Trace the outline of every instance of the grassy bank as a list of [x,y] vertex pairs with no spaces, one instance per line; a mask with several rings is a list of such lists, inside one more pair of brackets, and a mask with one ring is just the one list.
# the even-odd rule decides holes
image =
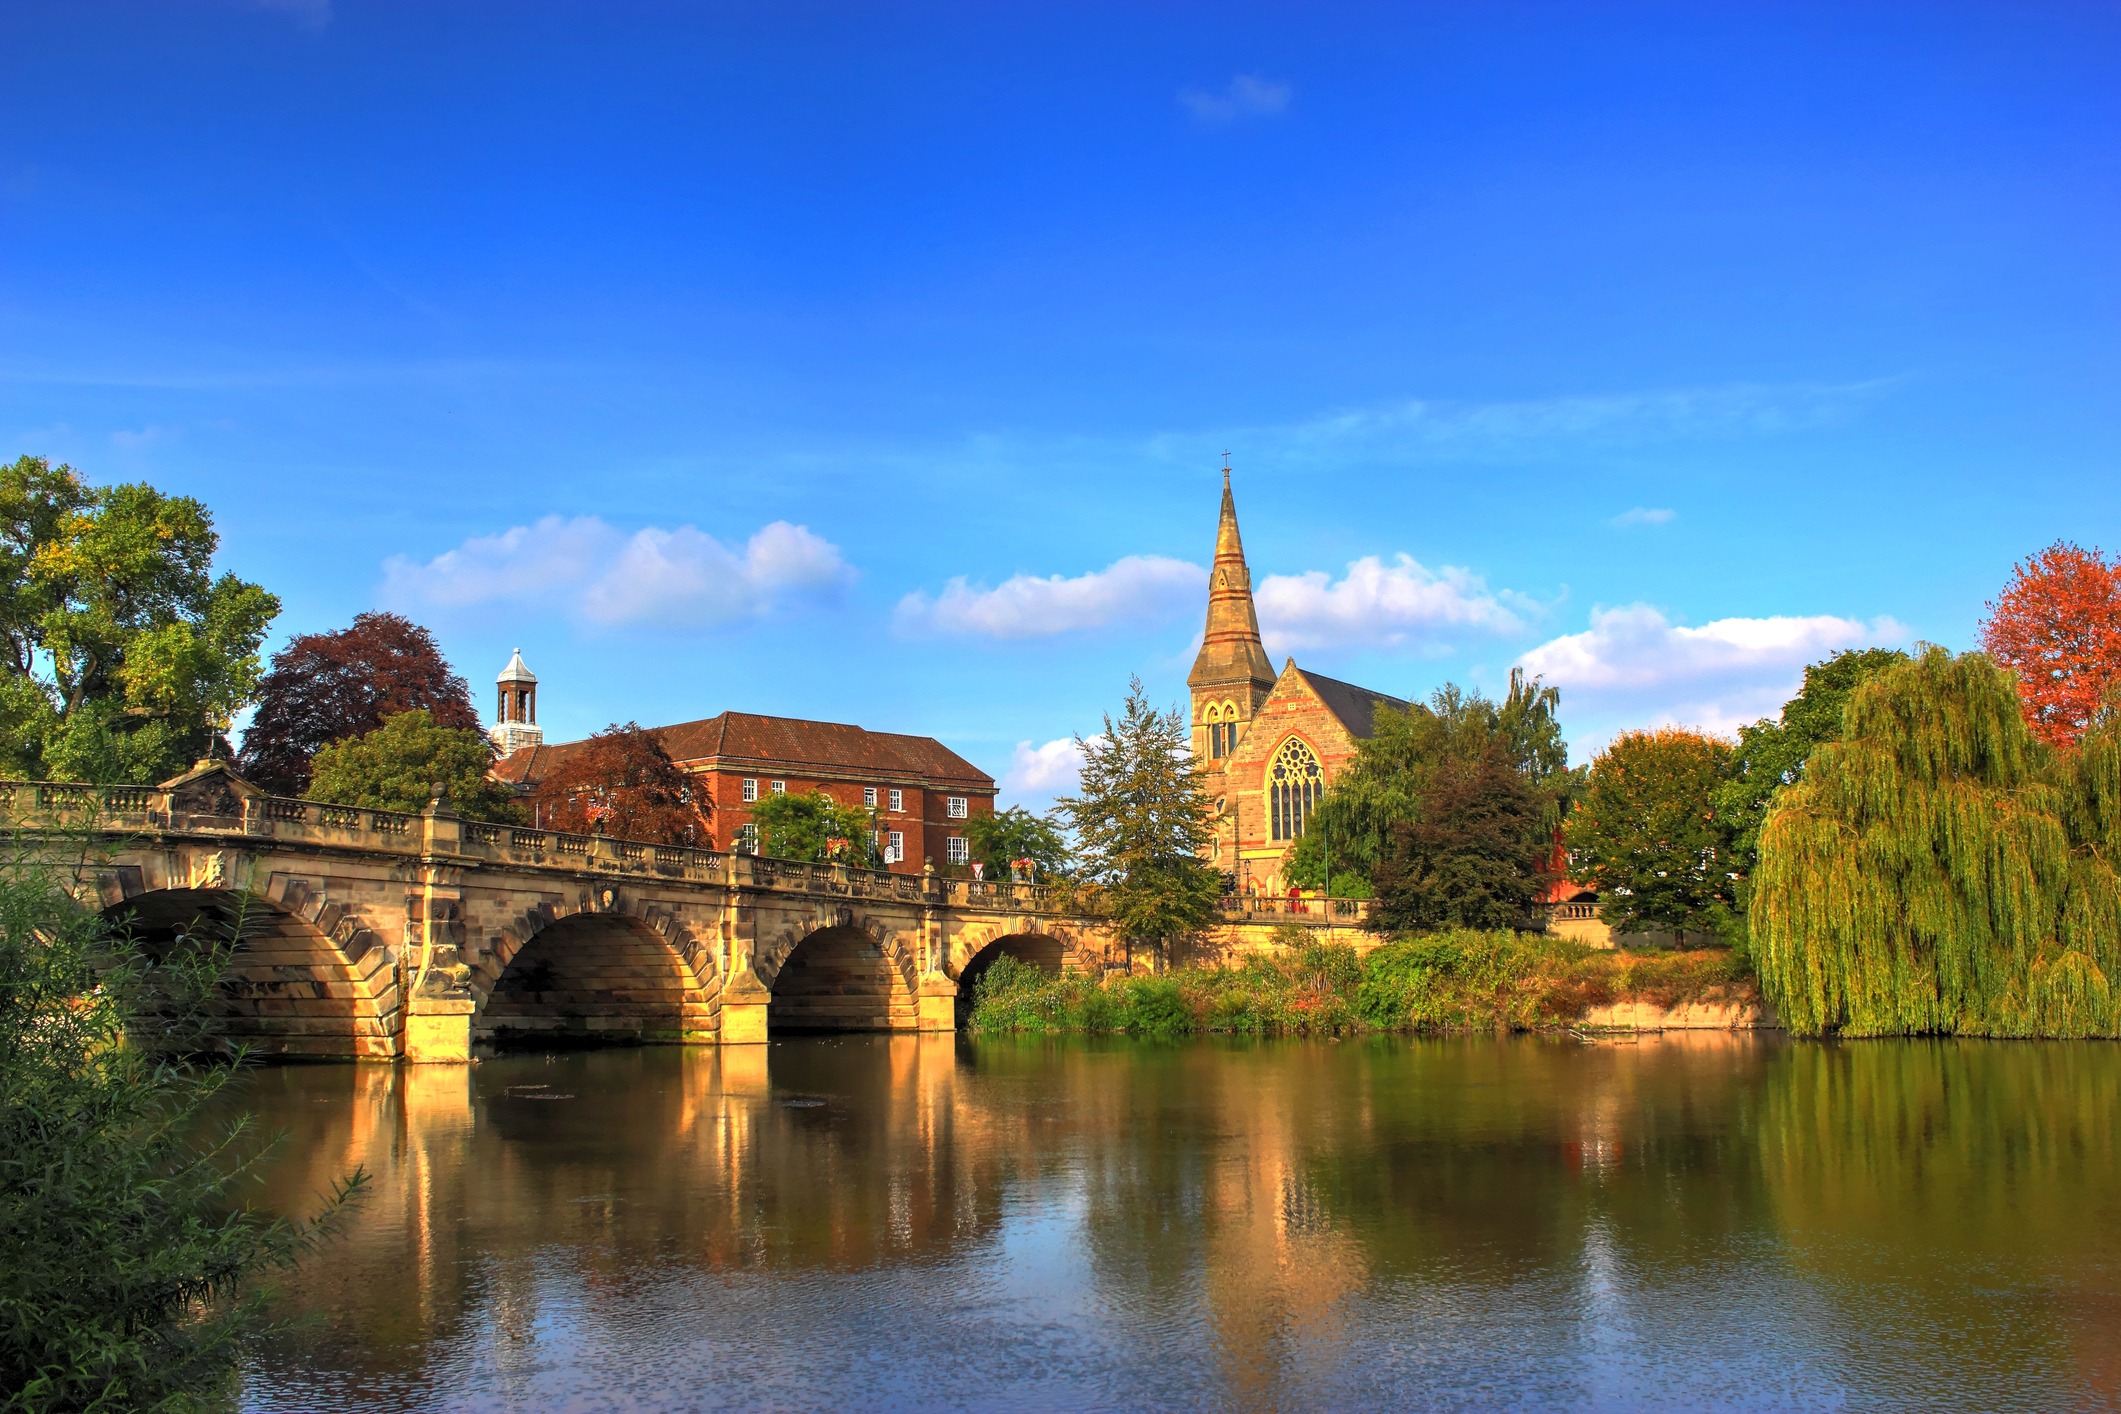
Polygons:
[[1180,969],[1155,977],[1054,976],[1004,957],[976,986],[970,1029],[977,1033],[1032,1032],[1173,1035],[1209,1031],[1261,1035],[1342,1035],[1366,1031],[1565,1029],[1592,1008],[1620,1000],[1641,1000],[1667,1007],[1686,1001],[1753,1001],[1757,995],[1746,960],[1725,950],[1633,954],[1601,950],[1539,934],[1463,930],[1399,939],[1360,957],[1347,944],[1314,942],[1291,928],[1290,946],[1228,966]]

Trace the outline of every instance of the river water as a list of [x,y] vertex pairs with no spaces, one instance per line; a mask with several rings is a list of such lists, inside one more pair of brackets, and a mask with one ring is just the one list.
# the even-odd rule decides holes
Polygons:
[[2121,1403],[2121,1046],[2100,1043],[1872,1042],[1832,1045],[1716,1032],[1600,1044],[1535,1038],[1161,1043],[845,1036],[723,1050],[662,1048],[490,1059],[472,1068],[291,1067],[258,1072],[245,1098],[286,1140],[265,1198],[292,1209],[358,1163],[376,1179],[347,1229],[275,1298],[295,1324],[248,1365],[242,1399],[249,1410],[1679,1408],[1983,1410],[2105,1408]]

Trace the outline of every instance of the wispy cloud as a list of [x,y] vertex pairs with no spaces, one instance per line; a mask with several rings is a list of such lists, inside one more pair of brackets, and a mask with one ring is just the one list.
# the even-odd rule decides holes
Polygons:
[[1663,525],[1676,519],[1676,511],[1666,508],[1647,508],[1637,507],[1610,518],[1608,524],[1618,528]]
[[1803,667],[1839,649],[1905,643],[1909,630],[1888,616],[1864,620],[1826,615],[1720,619],[1694,628],[1676,624],[1654,606],[1638,604],[1593,610],[1589,630],[1556,638],[1522,655],[1517,665],[1564,689],[1564,702],[1573,719],[1592,717],[1626,726],[1680,724],[1721,732],[1775,713],[1801,684]]
[[607,627],[656,627],[695,631],[764,616],[778,608],[835,597],[855,576],[837,548],[804,528],[781,521],[765,526],[736,551],[690,525],[671,530],[651,526],[629,535],[594,516],[564,519],[556,515],[491,536],[475,537],[421,565],[399,555],[385,562],[381,598],[392,605],[460,608],[497,603],[551,609]]
[[1161,556],[1127,556],[1103,570],[1072,577],[1017,574],[994,589],[972,583],[965,575],[950,579],[938,597],[917,591],[904,596],[895,609],[894,626],[901,634],[971,636],[1008,640],[1039,638],[1105,627],[1122,621],[1151,622],[1166,620],[1184,607],[1203,604],[1208,572],[1198,565]]
[[1285,111],[1293,95],[1293,88],[1288,83],[1266,79],[1259,75],[1235,75],[1221,90],[1212,91],[1190,86],[1179,91],[1178,100],[1201,124],[1215,126],[1225,125],[1249,117],[1269,117]]
[[1433,572],[1403,552],[1389,565],[1375,555],[1353,561],[1337,582],[1326,571],[1267,576],[1254,590],[1264,638],[1272,655],[1309,649],[1400,648],[1435,651],[1450,647],[1446,636],[1456,629],[1508,636],[1525,630],[1525,616],[1539,609],[1530,599],[1509,591],[1489,592],[1482,578],[1463,568],[1447,566]]

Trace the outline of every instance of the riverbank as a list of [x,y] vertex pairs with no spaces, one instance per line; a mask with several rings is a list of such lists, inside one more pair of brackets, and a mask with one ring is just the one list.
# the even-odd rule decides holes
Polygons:
[[1368,1031],[1567,1030],[1604,1015],[1669,1013],[1682,1008],[1718,1008],[1737,1016],[1759,1005],[1759,994],[1746,959],[1726,949],[1634,953],[1594,949],[1573,940],[1537,934],[1460,930],[1395,940],[1362,955],[1344,943],[1308,942],[1294,929],[1293,946],[1230,966],[1181,968],[1159,976],[1098,978],[1050,974],[1004,958],[976,986],[968,1029],[976,1033],[1038,1032],[1178,1035],[1208,1032],[1261,1035],[1348,1035]]

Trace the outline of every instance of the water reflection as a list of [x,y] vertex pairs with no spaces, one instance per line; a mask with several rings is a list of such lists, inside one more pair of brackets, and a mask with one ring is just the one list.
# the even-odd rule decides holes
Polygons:
[[467,1068],[290,1068],[259,1073],[249,1098],[291,1137],[269,1199],[294,1207],[358,1161],[378,1178],[349,1235],[284,1293],[301,1327],[260,1354],[245,1389],[249,1408],[1096,1407],[2102,1407],[2116,1400],[2114,1104],[2121,1099],[2121,1047],[2091,1043],[1792,1044],[1719,1033],[1622,1044],[1490,1039],[1179,1045],[850,1036],[725,1049],[654,1049],[495,1060]]

